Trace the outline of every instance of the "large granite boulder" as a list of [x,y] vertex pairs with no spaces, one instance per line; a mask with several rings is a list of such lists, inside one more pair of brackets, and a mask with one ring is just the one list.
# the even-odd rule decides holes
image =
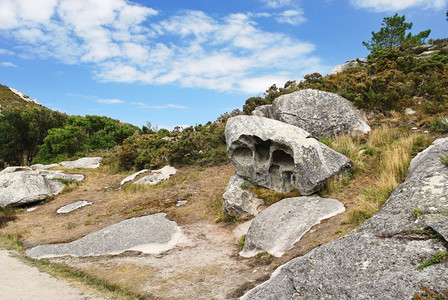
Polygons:
[[296,188],[304,195],[308,195],[320,190],[329,179],[342,173],[350,168],[351,162],[347,157],[334,151],[325,145],[310,137],[307,132],[297,127],[278,121],[266,118],[254,116],[237,116],[229,119],[226,125],[226,137],[228,157],[237,174],[244,178],[261,186],[281,192],[288,192]]
[[67,180],[73,180],[80,181],[84,179],[84,175],[70,174],[66,174],[61,171],[49,171],[42,169],[38,169],[34,170],[29,167],[9,167],[0,172],[0,207],[11,206],[15,206],[40,201],[51,195],[56,195],[61,192],[65,185],[60,179]]
[[264,204],[263,200],[257,198],[249,189],[251,183],[243,178],[236,174],[231,177],[231,178],[227,187],[223,195],[223,206],[226,213],[231,216],[240,217],[250,215],[254,216],[258,214],[258,207]]
[[307,89],[277,97],[270,107],[264,107],[254,111],[255,115],[268,117],[302,128],[311,134],[314,138],[319,139],[337,136],[342,134],[346,134],[358,136],[366,134],[371,130],[364,113],[356,109],[350,101],[336,94],[317,90]]
[[275,256],[280,257],[294,245],[305,233],[322,220],[332,217],[344,211],[345,211],[344,205],[335,199],[316,197],[296,197],[284,199],[270,206],[260,213],[254,220],[250,226],[245,239],[244,249],[239,254],[244,257],[251,257],[261,252],[265,251]]
[[438,140],[412,160],[406,180],[394,191],[378,213],[364,223],[356,230],[336,240],[315,249],[304,256],[294,259],[277,270],[268,281],[246,293],[241,299],[389,299],[412,299],[415,293],[423,292],[422,288],[441,293],[448,289],[448,269],[446,261],[418,268],[436,255],[447,251],[448,203],[448,168],[441,163],[439,157],[441,152],[448,152],[448,138]]
[[41,245],[27,250],[26,255],[36,259],[65,256],[73,256],[78,257],[83,256],[116,255],[131,250],[149,254],[157,254],[168,250],[172,248],[184,239],[181,229],[176,223],[165,218],[166,214],[162,213],[135,218],[125,220],[102,229],[96,232],[91,233],[80,239],[69,243]]

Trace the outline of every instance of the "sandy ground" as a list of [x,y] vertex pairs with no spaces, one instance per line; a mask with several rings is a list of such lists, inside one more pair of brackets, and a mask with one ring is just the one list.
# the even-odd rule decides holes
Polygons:
[[70,300],[90,300],[103,299],[74,287],[65,282],[50,276],[49,274],[40,272],[37,268],[27,265],[15,258],[11,257],[11,252],[4,250],[0,250],[0,268],[3,272],[0,272],[0,281],[1,285],[0,292],[0,299],[5,300],[19,300],[36,299],[57,300],[61,299]]

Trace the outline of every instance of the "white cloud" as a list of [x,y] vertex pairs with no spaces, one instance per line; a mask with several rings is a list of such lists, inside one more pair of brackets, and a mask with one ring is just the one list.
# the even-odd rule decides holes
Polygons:
[[264,3],[269,7],[272,8],[279,8],[287,6],[291,6],[293,4],[293,0],[259,0]]
[[0,55],[12,55],[15,53],[11,51],[6,49],[1,49],[0,47]]
[[11,62],[0,62],[0,66],[5,67],[18,67],[17,65]]
[[119,99],[98,99],[97,101],[98,103],[109,104],[117,104],[124,103],[124,101]]
[[445,9],[448,4],[448,0],[396,0],[392,1],[388,0],[349,0],[354,7],[364,9],[371,9],[378,12],[398,11],[413,7],[421,7],[425,9],[434,9],[438,10]]
[[[16,54],[28,58],[54,59],[67,64],[83,64],[88,66],[97,80],[108,82],[159,84],[173,84],[184,87],[206,88],[221,91],[257,92],[267,87],[260,78],[268,78],[266,74],[271,74],[276,78],[290,79],[310,68],[310,62],[315,70],[321,69],[320,60],[311,54],[314,49],[314,44],[300,41],[283,33],[262,30],[254,19],[270,16],[281,22],[296,25],[305,21],[302,10],[294,9],[268,14],[233,14],[220,18],[212,17],[201,11],[184,11],[164,19],[152,8],[140,6],[125,0],[42,0],[44,4],[36,9],[40,13],[39,17],[32,16],[26,6],[31,0],[0,0],[0,32],[5,38],[21,42]],[[293,1],[264,1],[271,7],[291,5]]]
[[299,9],[297,10],[287,10],[283,12],[276,15],[276,20],[280,23],[286,23],[292,25],[298,25],[302,23],[306,22],[306,17],[305,19],[303,10]]

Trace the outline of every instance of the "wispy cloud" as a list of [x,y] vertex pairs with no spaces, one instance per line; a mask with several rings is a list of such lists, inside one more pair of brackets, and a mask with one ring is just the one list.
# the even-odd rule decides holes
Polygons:
[[398,11],[414,7],[420,7],[426,9],[433,9],[437,10],[446,9],[448,4],[448,0],[396,0],[392,1],[388,0],[349,0],[354,7],[362,9],[370,9],[379,12]]
[[270,8],[281,8],[286,6],[290,6],[292,5],[294,1],[292,0],[260,0],[263,4],[264,2],[266,6]]
[[15,53],[11,51],[6,49],[1,49],[0,47],[0,55],[12,55]]
[[133,102],[130,104],[137,105],[139,108],[144,109],[158,109],[156,110],[165,109],[171,109],[169,108],[178,109],[188,109],[188,107],[180,105],[174,104],[155,105],[150,105],[146,103],[140,102]]
[[18,67],[17,65],[11,62],[0,62],[0,66],[5,67],[14,67],[14,68]]
[[[315,45],[297,39],[283,33],[262,30],[255,20],[261,16],[241,13],[218,17],[208,15],[201,11],[184,11],[164,18],[154,9],[123,0],[98,1],[94,0],[44,0],[37,2],[29,0],[0,0],[0,32],[5,38],[18,41],[21,45],[17,54],[23,57],[37,56],[41,59],[54,59],[67,64],[85,64],[92,68],[95,79],[106,82],[121,82],[130,83],[137,82],[160,85],[165,84],[173,84],[184,87],[204,88],[222,91],[240,91],[251,93],[263,91],[267,86],[243,83],[252,80],[257,83],[260,77],[270,74],[275,77],[293,79],[306,74],[308,62],[313,62],[313,71],[320,72],[328,68],[321,65],[320,60],[312,55]],[[302,10],[288,7],[292,9],[269,14],[279,22],[296,25],[306,21]],[[277,8],[292,5],[292,1],[286,0],[264,1],[267,6]],[[254,87],[249,92],[249,86]]]
[[292,25],[298,25],[305,22],[307,20],[304,15],[304,11],[301,9],[297,9],[295,10],[287,10],[281,13],[277,14],[276,13],[276,18],[279,23],[284,23]]
[[124,101],[119,99],[98,99],[97,101],[98,103],[109,104],[117,104],[124,103]]

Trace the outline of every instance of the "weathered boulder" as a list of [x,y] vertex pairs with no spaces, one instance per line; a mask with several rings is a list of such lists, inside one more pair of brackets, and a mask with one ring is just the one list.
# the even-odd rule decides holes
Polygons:
[[281,192],[288,192],[297,188],[303,196],[311,194],[322,188],[329,179],[342,173],[349,169],[351,164],[350,160],[343,155],[334,151],[325,145],[310,137],[307,132],[295,126],[267,118],[252,116],[237,116],[229,119],[226,125],[226,137],[228,157],[237,174],[246,179],[259,185]]
[[280,257],[294,245],[305,233],[322,220],[332,217],[346,210],[341,202],[334,199],[317,197],[297,197],[284,199],[270,206],[256,216],[247,233],[243,250],[240,253],[241,256],[248,257],[254,256],[260,252],[266,251],[275,256]]
[[9,205],[16,206],[43,200],[48,196],[59,194],[65,186],[59,179],[73,180],[80,181],[85,177],[83,175],[69,174],[65,174],[60,171],[49,171],[41,169],[33,170],[29,167],[9,167],[0,172],[0,207],[4,207]]
[[102,229],[96,232],[91,233],[80,239],[69,243],[41,245],[30,249],[26,251],[26,255],[37,259],[53,257],[68,256],[84,256],[115,255],[130,250],[151,254],[157,254],[168,250],[172,248],[185,238],[176,222],[166,219],[164,213],[128,219]]
[[[448,138],[438,140],[412,160],[406,180],[394,191],[378,213],[363,223],[357,230],[329,243],[315,249],[304,256],[294,259],[277,270],[268,281],[246,293],[241,299],[401,299],[411,299],[424,288],[440,293],[448,289],[448,271],[447,262],[433,264],[423,268],[417,268],[436,255],[447,250],[447,241],[446,230],[448,223],[448,168],[440,162],[439,156],[442,151],[448,152]],[[429,227],[442,235],[430,234]]]
[[319,139],[337,136],[343,134],[359,136],[367,133],[371,130],[364,113],[356,109],[350,101],[336,94],[317,90],[307,89],[280,96],[274,100],[271,109],[272,118],[298,127],[303,129],[310,133],[312,137]]
[[176,174],[177,170],[174,167],[170,166],[166,166],[161,169],[151,171],[151,174],[144,177],[134,182],[134,184],[143,184],[154,185],[164,180],[169,179],[172,175]]
[[252,184],[243,178],[236,174],[231,177],[231,178],[227,187],[223,195],[223,204],[225,212],[229,215],[239,217],[247,215],[252,215],[254,216],[258,214],[258,210],[257,210],[260,205],[264,204],[263,200],[257,198],[248,188]]
[[60,163],[65,169],[84,168],[98,168],[102,159],[101,157],[86,157],[71,161],[64,161]]
[[363,58],[359,59],[353,59],[348,61],[343,64],[337,65],[333,68],[330,74],[335,74],[340,73],[350,68],[358,67],[359,66],[363,66],[367,65],[367,59]]

